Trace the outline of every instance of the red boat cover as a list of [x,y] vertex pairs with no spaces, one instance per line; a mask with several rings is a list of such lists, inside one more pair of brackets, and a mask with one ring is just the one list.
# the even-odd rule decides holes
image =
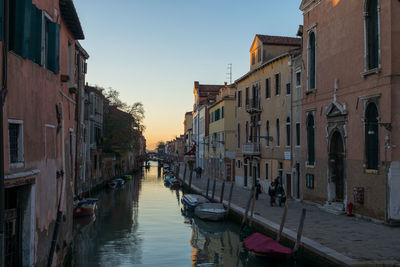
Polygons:
[[244,239],[244,244],[247,250],[253,251],[253,252],[265,255],[266,256],[277,258],[290,258],[292,253],[291,249],[283,246],[276,241],[262,234],[258,233],[255,233]]

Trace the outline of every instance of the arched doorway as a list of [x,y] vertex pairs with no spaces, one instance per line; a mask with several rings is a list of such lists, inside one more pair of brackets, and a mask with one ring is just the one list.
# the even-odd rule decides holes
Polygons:
[[334,193],[332,196],[332,201],[343,202],[345,197],[344,193],[344,186],[345,188],[344,181],[344,157],[345,157],[343,140],[342,136],[339,131],[335,131],[331,136],[329,151],[329,163],[330,179],[333,184],[335,189],[330,192]]

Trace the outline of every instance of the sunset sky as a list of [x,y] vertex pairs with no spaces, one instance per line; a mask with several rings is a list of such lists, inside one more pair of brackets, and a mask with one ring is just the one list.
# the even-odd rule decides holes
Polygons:
[[302,24],[302,17],[299,7],[301,0],[204,0],[200,1],[188,0],[117,0],[113,1],[99,0],[74,0],[86,39],[80,42],[89,54],[87,82],[92,85],[96,85],[106,88],[111,87],[119,91],[121,99],[129,104],[140,101],[144,105],[146,117],[144,123],[146,127],[145,135],[148,149],[154,149],[158,141],[168,141],[183,133],[184,113],[193,109],[193,82],[198,81],[204,84],[222,84],[229,81],[226,74],[228,62],[233,64],[233,81],[244,74],[249,70],[249,49],[255,34],[295,36],[299,25]]

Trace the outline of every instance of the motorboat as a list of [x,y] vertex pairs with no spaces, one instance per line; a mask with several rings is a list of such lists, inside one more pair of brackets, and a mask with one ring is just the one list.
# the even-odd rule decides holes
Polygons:
[[202,195],[194,194],[187,194],[182,197],[181,201],[185,208],[191,211],[194,211],[196,207],[200,204],[207,203],[209,203],[209,200],[203,196]]
[[176,178],[171,178],[169,181],[169,182],[171,186],[171,188],[179,188],[181,185],[182,184],[180,180]]
[[244,239],[244,245],[246,249],[253,252],[257,256],[267,257],[271,259],[278,260],[283,260],[290,259],[292,254],[292,250],[280,244],[280,243],[273,239],[260,233],[255,233],[251,235]]
[[126,175],[123,175],[123,179],[127,181],[127,180],[131,180],[132,179],[132,175],[128,174],[124,174]]
[[97,208],[97,204],[98,199],[92,198],[90,199],[85,199],[78,201],[74,203],[73,215],[76,217],[88,216],[93,215],[96,208]]
[[125,180],[121,178],[116,178],[118,179],[115,179],[109,182],[108,185],[111,188],[121,187],[125,182]]
[[227,212],[222,203],[202,203],[204,204],[199,204],[195,209],[195,215],[201,219],[214,221],[218,221],[224,219],[227,213]]

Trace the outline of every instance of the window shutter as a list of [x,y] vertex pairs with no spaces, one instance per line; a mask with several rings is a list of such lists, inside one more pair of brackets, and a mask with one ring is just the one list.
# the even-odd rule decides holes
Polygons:
[[4,11],[4,0],[0,0],[0,40],[3,40],[3,28],[4,22],[3,24],[4,15],[3,17]]
[[59,72],[59,43],[60,25],[56,23],[50,22],[49,25],[49,29],[48,36],[49,34],[48,41],[48,69],[52,71],[56,74],[60,73]]
[[23,57],[27,57],[29,53],[29,38],[30,28],[31,4],[31,0],[16,0],[15,2],[11,1],[10,6],[10,50],[12,50],[17,54]]
[[32,5],[31,10],[31,31],[30,35],[29,52],[29,56],[27,57],[33,61],[38,64],[41,64],[41,49],[42,43],[41,45],[42,39],[42,11],[39,9],[35,7],[37,6]]

